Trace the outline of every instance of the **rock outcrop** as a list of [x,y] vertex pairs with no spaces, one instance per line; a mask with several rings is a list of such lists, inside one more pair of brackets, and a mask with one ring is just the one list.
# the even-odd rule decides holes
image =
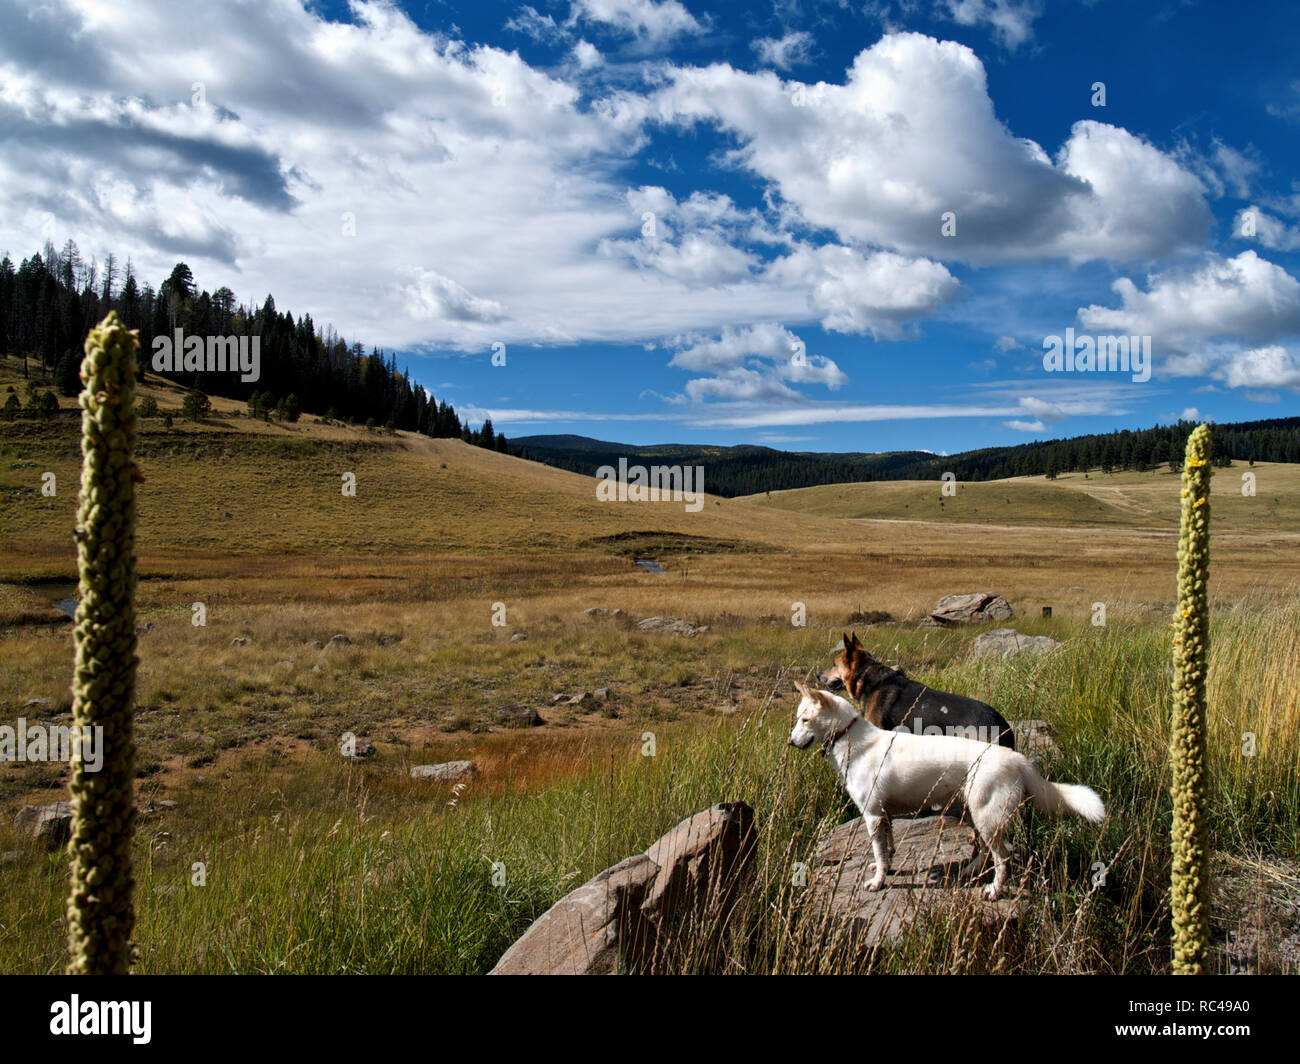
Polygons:
[[755,840],[752,809],[743,802],[718,804],[681,822],[643,853],[626,858],[560,899],[507,950],[490,974],[605,974],[646,969],[679,927],[708,909],[720,915],[713,925],[725,927],[725,914],[750,867]]
[[1007,620],[1013,616],[1012,608],[1005,598],[990,593],[974,593],[943,596],[922,624],[928,626],[939,627]]
[[857,948],[867,951],[898,939],[918,917],[942,912],[956,914],[978,926],[1001,927],[1021,911],[1016,898],[1005,896],[994,903],[983,900],[981,887],[957,879],[959,870],[971,857],[975,835],[970,825],[950,817],[936,816],[911,820],[893,819],[895,851],[883,889],[867,891],[874,864],[869,837],[861,817],[841,825],[819,840],[808,890],[813,924],[823,926],[829,934],[850,936]]
[[644,632],[665,632],[686,637],[694,637],[708,631],[708,626],[698,626],[680,618],[661,616],[653,616],[638,621],[636,625],[637,629]]

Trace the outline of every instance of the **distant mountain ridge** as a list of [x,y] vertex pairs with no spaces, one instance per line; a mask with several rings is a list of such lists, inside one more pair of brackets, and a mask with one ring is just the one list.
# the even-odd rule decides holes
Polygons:
[[[617,467],[620,457],[630,464],[705,465],[705,491],[727,497],[826,484],[884,480],[938,480],[947,472],[962,481],[978,481],[1089,470],[1144,470],[1163,465],[1180,466],[1187,437],[1197,423],[1181,420],[1172,425],[979,449],[941,457],[925,451],[879,452],[788,452],[758,445],[624,444],[572,434],[513,437],[508,446],[512,454],[594,477],[601,466]],[[1234,461],[1300,462],[1300,416],[1211,425],[1215,465],[1225,466]]]

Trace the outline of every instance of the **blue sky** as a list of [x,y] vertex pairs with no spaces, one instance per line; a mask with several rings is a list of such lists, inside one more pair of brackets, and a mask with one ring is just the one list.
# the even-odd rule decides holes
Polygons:
[[[415,378],[475,420],[487,414],[509,435],[570,431],[625,442],[761,443],[806,450],[964,449],[1195,417],[1226,421],[1300,414],[1300,19],[1291,5],[981,0],[711,4],[682,0],[539,0],[535,3],[172,3],[165,0],[0,0],[0,248],[17,257],[72,236],[87,257],[116,251],[156,284],[183,257],[203,288],[228,284],[245,303],[265,298],[398,354]],[[1080,337],[1150,337],[1151,373],[1046,370],[1043,341],[1070,328]]]

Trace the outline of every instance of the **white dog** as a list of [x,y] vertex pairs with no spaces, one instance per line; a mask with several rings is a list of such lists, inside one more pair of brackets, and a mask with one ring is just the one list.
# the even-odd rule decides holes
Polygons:
[[[851,702],[832,693],[795,684],[802,696],[789,744],[802,750],[819,743],[863,817],[870,835],[877,868],[868,889],[877,891],[883,885],[893,851],[890,816],[914,813],[957,798],[965,805],[978,837],[989,848],[995,867],[993,883],[984,889],[987,900],[996,900],[1004,887],[1009,850],[1006,831],[1020,804],[1028,797],[1036,808],[1056,814],[1073,813],[1095,823],[1104,820],[1105,808],[1098,794],[1086,786],[1046,782],[1028,758],[1008,748],[967,738],[881,730],[859,716]],[[963,871],[973,873],[979,864],[978,855]]]

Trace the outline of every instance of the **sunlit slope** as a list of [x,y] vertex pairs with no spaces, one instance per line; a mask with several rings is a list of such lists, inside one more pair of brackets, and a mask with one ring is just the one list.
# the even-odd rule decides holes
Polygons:
[[[1179,477],[1166,470],[1145,473],[1067,474],[1050,481],[1040,476],[954,485],[955,495],[942,495],[940,482],[897,481],[817,486],[745,497],[759,506],[823,517],[947,522],[993,525],[1118,527],[1144,529],[1177,529]],[[1213,484],[1215,530],[1249,532],[1300,531],[1300,465],[1259,463],[1252,467],[1242,464],[1216,471]],[[1243,474],[1254,474],[1254,495],[1243,494]]]
[[[605,502],[597,499],[595,479],[449,440],[318,425],[311,419],[280,427],[240,418],[214,418],[198,426],[178,419],[170,430],[157,419],[145,420],[139,450],[144,482],[139,486],[140,550],[275,553],[568,550],[591,545],[636,549],[638,532],[701,538],[705,550],[780,547],[810,541],[843,540],[852,527],[707,496],[699,512],[688,511],[686,502]],[[18,422],[0,425],[0,549],[71,550],[79,467],[77,424],[70,416],[57,423]],[[41,494],[46,472],[54,474],[55,495]],[[345,475],[355,477],[355,496],[344,495]]]

